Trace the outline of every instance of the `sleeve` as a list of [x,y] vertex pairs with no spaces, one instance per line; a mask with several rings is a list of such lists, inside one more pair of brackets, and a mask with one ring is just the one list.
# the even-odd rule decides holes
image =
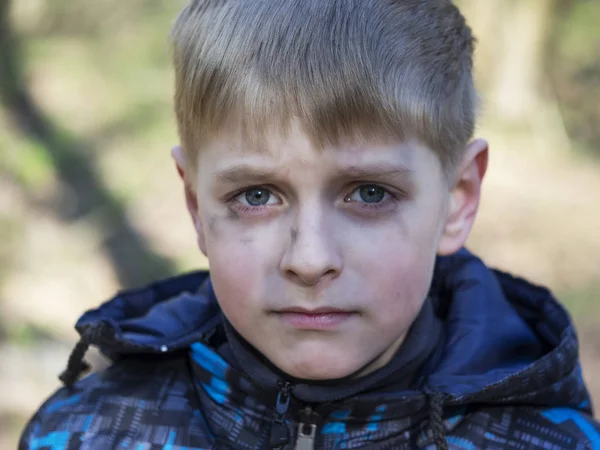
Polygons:
[[600,424],[592,417],[584,412],[569,408],[553,408],[541,411],[540,414],[547,420],[556,426],[556,428],[567,431],[577,437],[584,444],[586,449],[595,450],[600,449]]
[[61,450],[67,449],[72,434],[68,424],[72,423],[72,407],[81,401],[82,395],[62,388],[49,397],[32,417],[27,424],[21,434],[18,446],[18,450],[35,450],[43,448],[47,448]]
[[29,421],[24,429],[21,434],[18,446],[18,450],[29,450],[35,448],[34,443],[36,432],[36,428],[38,431],[40,426],[41,420],[41,416],[39,410]]

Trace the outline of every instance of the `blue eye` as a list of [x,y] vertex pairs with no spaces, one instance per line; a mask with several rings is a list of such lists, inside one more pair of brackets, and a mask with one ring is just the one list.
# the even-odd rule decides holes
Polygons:
[[377,185],[362,185],[353,191],[349,196],[345,198],[345,202],[355,202],[369,204],[377,204],[381,203],[386,200],[389,195],[387,191],[383,188]]
[[385,198],[386,192],[383,188],[375,185],[367,185],[359,188],[359,195],[362,201],[366,203],[380,203]]
[[269,203],[272,195],[268,190],[261,188],[255,188],[247,190],[244,194],[244,197],[249,206],[263,206]]
[[281,197],[268,188],[259,186],[242,188],[230,196],[226,201],[231,210],[241,217],[255,217],[264,216],[273,213],[279,209],[284,203]]

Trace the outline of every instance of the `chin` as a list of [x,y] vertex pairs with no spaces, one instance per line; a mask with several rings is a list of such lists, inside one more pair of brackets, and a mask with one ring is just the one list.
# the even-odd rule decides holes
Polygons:
[[344,378],[354,374],[362,369],[362,365],[358,364],[353,364],[348,361],[337,361],[330,358],[326,361],[315,360],[314,358],[309,358],[309,361],[291,361],[279,367],[284,372],[294,378],[313,381],[324,381]]

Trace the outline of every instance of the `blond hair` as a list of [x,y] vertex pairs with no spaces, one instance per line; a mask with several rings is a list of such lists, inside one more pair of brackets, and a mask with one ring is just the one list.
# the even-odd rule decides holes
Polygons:
[[477,106],[477,97],[472,78],[473,36],[460,11],[448,0],[194,0],[180,13],[172,32],[173,54],[176,75],[175,108],[181,140],[188,157],[194,163],[203,143],[234,117],[240,119],[248,142],[258,143],[267,128],[276,127],[285,131],[293,118],[297,118],[305,131],[317,145],[336,144],[349,137],[388,137],[420,140],[437,154],[444,168],[454,167],[473,133]]

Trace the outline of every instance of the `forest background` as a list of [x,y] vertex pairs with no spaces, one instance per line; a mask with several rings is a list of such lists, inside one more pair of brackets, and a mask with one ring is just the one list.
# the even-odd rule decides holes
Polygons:
[[[178,142],[172,111],[173,78],[169,59],[168,32],[184,0],[111,0],[74,2],[70,0],[0,0],[0,449],[16,448],[17,437],[27,418],[59,384],[57,378],[77,337],[72,326],[82,311],[101,303],[120,288],[139,286],[151,280],[206,266],[197,248],[168,149]],[[600,408],[600,221],[600,0],[459,0],[477,36],[477,83],[484,103],[477,135],[487,137],[491,145],[491,166],[485,184],[482,208],[468,246],[491,264],[550,286],[568,307],[579,328],[585,377]]]

